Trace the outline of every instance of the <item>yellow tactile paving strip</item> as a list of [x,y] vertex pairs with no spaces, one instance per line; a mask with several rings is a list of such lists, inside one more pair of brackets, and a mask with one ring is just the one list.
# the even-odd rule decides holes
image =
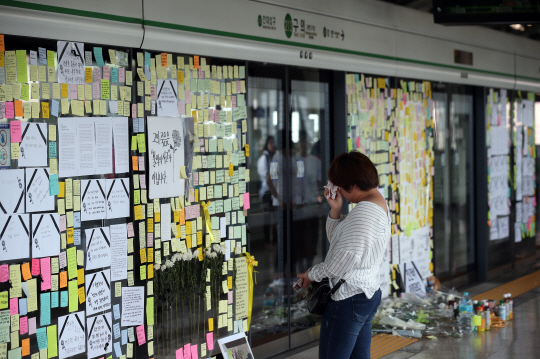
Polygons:
[[[488,299],[497,300],[503,299],[503,295],[510,292],[514,298],[533,289],[540,285],[540,271],[538,271],[533,273],[512,281],[488,291],[475,296],[471,299],[476,300]],[[372,338],[371,347],[371,358],[376,359],[396,351],[417,341],[418,339],[403,338],[386,334],[379,334]]]
[[472,298],[474,300],[490,299],[494,300],[498,300],[503,299],[503,295],[507,293],[511,293],[513,298],[514,297],[518,296],[535,288],[540,285],[540,271],[538,271],[525,276],[507,283],[503,285],[481,294],[477,295]]

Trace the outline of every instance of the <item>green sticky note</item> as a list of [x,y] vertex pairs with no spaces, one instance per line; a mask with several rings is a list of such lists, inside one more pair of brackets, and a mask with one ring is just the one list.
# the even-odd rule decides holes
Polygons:
[[55,64],[55,52],[51,50],[47,50],[47,65],[50,66],[54,66]]
[[[76,251],[76,247],[72,247],[68,249],[67,250],[68,270],[68,277],[70,280],[77,277],[77,264]],[[74,291],[77,292],[77,290]]]
[[69,301],[69,312],[73,312],[78,310],[78,289],[77,280],[71,280],[73,281],[69,281],[68,285]]
[[347,141],[348,145],[348,150],[349,152],[352,151],[353,147],[352,149],[352,139],[350,138],[349,137]]
[[154,297],[147,297],[146,309],[147,321],[147,325],[154,325]]
[[8,308],[8,291],[3,291],[5,292],[0,292],[0,309],[4,309]]
[[110,93],[109,88],[110,90],[109,84],[109,80],[103,80],[102,78],[101,83],[101,99],[110,99]]
[[47,327],[47,336],[48,348],[47,346],[48,352],[48,358],[52,358],[58,356],[57,343],[57,327],[56,325],[52,325]]
[[135,205],[140,204],[140,190],[134,190],[134,203]]
[[137,135],[137,139],[139,151],[140,153],[144,153],[146,152],[145,135],[144,133],[140,133],[138,134]]
[[132,150],[137,150],[137,138],[136,136],[132,136],[131,149]]
[[25,83],[23,83],[21,89],[21,99],[27,101],[31,100],[30,99],[29,94],[29,84]]
[[28,82],[27,66],[26,51],[27,50],[16,50],[16,58],[17,78],[17,82],[20,83],[24,83]]

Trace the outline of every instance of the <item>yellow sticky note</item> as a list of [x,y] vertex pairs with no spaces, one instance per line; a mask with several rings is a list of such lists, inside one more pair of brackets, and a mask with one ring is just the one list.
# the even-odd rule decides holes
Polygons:
[[[52,325],[47,327],[47,340],[48,344],[47,348],[48,358],[53,358],[57,356],[58,356],[57,343],[57,327],[56,325]],[[83,289],[83,295],[84,293],[84,287]]]
[[77,270],[77,281],[78,285],[84,284],[85,280],[85,277],[84,268],[81,268]]
[[11,143],[11,159],[19,159],[20,154],[19,151],[19,143],[17,142],[13,142],[15,143]]
[[78,290],[77,281],[75,280],[70,280],[68,284],[68,288],[69,308],[69,312],[73,312],[78,310]]
[[85,293],[84,286],[78,288],[78,292],[79,304],[81,304],[85,302]]
[[146,280],[146,265],[141,265],[140,268],[140,279],[142,280]]
[[209,318],[208,321],[208,331],[211,332],[215,329],[214,328],[213,318]]

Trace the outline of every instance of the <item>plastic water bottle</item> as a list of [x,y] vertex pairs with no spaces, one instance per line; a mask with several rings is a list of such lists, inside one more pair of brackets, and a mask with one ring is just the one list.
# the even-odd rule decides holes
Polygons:
[[459,319],[460,325],[464,333],[471,333],[474,328],[472,324],[473,308],[473,303],[471,299],[468,295],[468,292],[465,292],[463,297],[462,302],[459,307]]
[[500,319],[506,321],[507,319],[507,308],[503,300],[500,300],[499,311],[499,315]]
[[263,313],[268,313],[274,307],[275,299],[274,295],[270,287],[269,286],[263,296]]

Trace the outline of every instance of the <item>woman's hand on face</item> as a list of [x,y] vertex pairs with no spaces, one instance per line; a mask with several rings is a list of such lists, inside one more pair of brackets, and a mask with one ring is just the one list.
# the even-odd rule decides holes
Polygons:
[[302,284],[302,288],[305,288],[312,283],[308,276],[308,271],[305,272],[297,275],[298,278],[302,278],[303,280]]
[[335,200],[330,197],[328,197],[329,190],[325,188],[325,197],[332,210],[337,210],[341,211],[342,206],[343,202],[343,199],[339,188],[336,192]]

